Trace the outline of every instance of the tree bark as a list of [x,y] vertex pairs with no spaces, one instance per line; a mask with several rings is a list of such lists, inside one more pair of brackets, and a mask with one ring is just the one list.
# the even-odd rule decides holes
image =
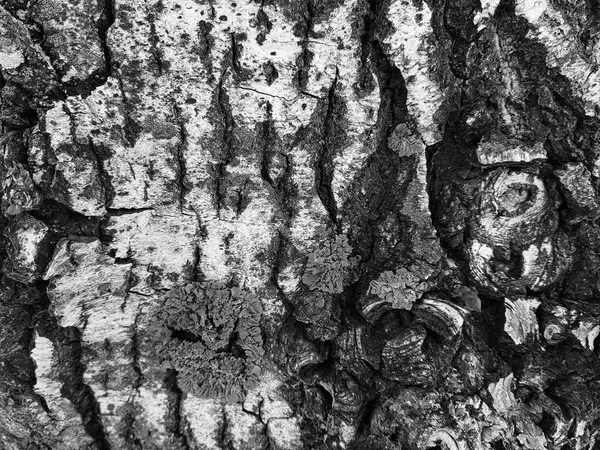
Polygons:
[[600,9],[594,1],[572,0],[127,0],[0,0],[1,239],[0,324],[0,449],[235,449],[592,449],[600,447],[600,277],[600,119]]

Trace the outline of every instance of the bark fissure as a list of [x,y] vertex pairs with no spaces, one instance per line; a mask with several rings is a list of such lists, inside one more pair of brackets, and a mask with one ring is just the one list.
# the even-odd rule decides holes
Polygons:
[[150,28],[149,38],[150,48],[150,54],[152,55],[153,63],[153,67],[158,77],[162,76],[166,68],[163,59],[162,51],[160,48],[160,38],[157,32],[156,23],[155,24],[156,17],[154,12],[149,8],[156,8],[158,13],[164,6],[160,0],[154,5],[148,7],[147,16]]
[[303,27],[304,32],[302,39],[299,43],[301,47],[301,52],[296,62],[297,68],[297,83],[300,90],[306,90],[308,84],[310,68],[314,54],[308,49],[309,39],[314,27],[315,11],[315,6],[313,0],[306,0],[306,10],[303,19],[304,20]]
[[10,14],[12,18],[21,23],[27,28],[30,37],[33,43],[37,45],[42,52],[48,59],[56,75],[60,75],[56,67],[56,58],[46,40],[43,24],[42,24],[37,21],[28,13],[25,19],[22,19],[7,7],[6,11]]
[[272,107],[271,103],[267,101],[266,107],[267,115],[267,121],[264,122],[258,125],[258,134],[257,138],[261,149],[261,167],[260,172],[261,178],[265,181],[274,189],[275,189],[277,185],[270,175],[269,172],[269,167],[271,163],[271,159],[273,158],[272,143]]
[[187,170],[186,165],[185,153],[186,153],[188,146],[188,137],[185,128],[185,123],[182,121],[180,108],[175,104],[173,108],[175,121],[178,125],[179,129],[179,140],[176,151],[177,163],[177,181],[179,196],[179,204],[181,209],[184,209],[185,195],[188,190],[185,179]]
[[137,214],[146,211],[152,211],[156,210],[152,207],[145,207],[143,208],[107,208],[107,211],[110,215],[115,216],[131,214]]
[[227,167],[231,162],[234,156],[234,130],[235,124],[228,98],[227,93],[223,86],[228,71],[225,71],[218,82],[216,103],[222,122],[222,132],[220,145],[223,152],[218,156],[221,160],[216,166],[216,189],[216,201],[217,217],[221,218],[221,213],[226,193],[223,183],[227,175]]
[[184,394],[177,382],[177,374],[174,370],[170,370],[165,380],[165,386],[172,395],[169,407],[168,425],[168,429],[180,444],[184,450],[194,450],[190,445],[187,434],[184,428],[184,419],[182,416],[182,402]]
[[95,159],[99,172],[99,180],[104,189],[104,203],[107,208],[111,205],[115,195],[110,176],[107,171],[104,162],[109,156],[108,150],[101,151],[96,147],[91,137],[89,139],[89,147]]
[[284,100],[287,102],[290,102],[294,100],[281,96],[259,91],[255,89],[249,88],[250,87],[239,86],[238,89],[246,91],[254,92],[268,97],[277,98]]
[[131,340],[132,367],[136,375],[136,378],[133,384],[133,388],[139,393],[140,388],[144,382],[145,378],[140,365],[140,360],[141,352],[140,347],[139,324],[141,313],[141,305],[136,314],[133,325],[133,332]]
[[115,21],[115,9],[114,0],[104,0],[102,4],[103,6],[103,13],[101,19],[98,24],[98,33],[105,60],[106,73],[106,77],[112,76],[112,56],[107,37],[109,30]]
[[318,149],[315,172],[315,183],[318,195],[322,203],[326,210],[333,225],[339,228],[337,213],[337,204],[333,193],[332,184],[334,169],[334,160],[337,144],[335,134],[337,130],[336,118],[335,118],[337,106],[336,101],[336,90],[339,74],[339,70],[336,66],[336,71],[334,79],[328,92],[327,101],[327,107],[323,123],[323,132],[321,145]]
[[308,92],[306,91],[301,91],[301,94],[304,95],[314,98],[318,100],[323,100],[323,98],[316,95]]
[[131,113],[134,107],[129,102],[124,84],[122,75],[120,73],[117,80],[123,108],[123,117],[124,121],[123,126],[123,136],[129,147],[133,148],[137,140],[139,126],[136,125]]
[[228,434],[229,428],[229,423],[227,413],[224,409],[221,418],[221,426],[219,434],[219,444],[223,450],[234,450],[233,444]]
[[230,63],[232,70],[236,73],[241,72],[242,68],[240,62],[240,58],[239,45],[237,41],[235,33],[230,33],[230,37],[231,43],[230,41],[231,51],[231,59]]

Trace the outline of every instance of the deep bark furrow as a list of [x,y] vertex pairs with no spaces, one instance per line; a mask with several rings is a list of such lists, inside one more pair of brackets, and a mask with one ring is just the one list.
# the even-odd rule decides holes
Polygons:
[[104,56],[106,68],[106,77],[112,76],[113,72],[112,63],[112,57],[107,37],[108,32],[115,21],[114,9],[115,7],[113,1],[115,0],[103,0],[103,14],[101,19],[98,24],[98,32]]
[[174,105],[175,121],[178,125],[179,129],[179,142],[176,149],[177,167],[177,180],[179,195],[179,204],[182,209],[184,207],[185,195],[187,191],[185,179],[186,175],[186,165],[185,156],[184,156],[188,146],[188,141],[185,129],[185,124],[181,119],[181,113],[179,110],[177,105]]
[[183,393],[177,383],[177,375],[175,371],[170,371],[165,380],[166,387],[174,396],[171,406],[169,410],[171,415],[170,416],[171,424],[169,430],[172,433],[182,446],[182,450],[191,450],[185,430],[184,431],[183,419],[181,415],[181,404]]
[[217,108],[222,120],[222,132],[220,144],[222,153],[218,155],[222,162],[216,163],[215,181],[216,185],[215,189],[217,214],[219,218],[220,216],[226,193],[224,183],[227,176],[227,167],[233,158],[234,146],[234,130],[235,124],[226,91],[223,86],[228,71],[225,71],[219,80],[217,88],[216,100]]
[[333,176],[334,164],[333,160],[336,149],[338,127],[336,123],[336,111],[339,107],[336,104],[336,88],[338,81],[339,71],[336,66],[336,71],[335,76],[327,96],[327,107],[323,123],[322,145],[318,149],[315,174],[315,185],[320,199],[328,213],[330,219],[333,225],[338,227],[337,212],[337,206],[331,185]]

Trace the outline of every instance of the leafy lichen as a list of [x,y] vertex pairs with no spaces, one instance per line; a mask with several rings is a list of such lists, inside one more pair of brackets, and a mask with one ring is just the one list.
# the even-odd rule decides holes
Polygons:
[[309,255],[308,260],[302,280],[311,290],[319,290],[326,293],[335,294],[343,292],[344,284],[348,277],[349,270],[351,263],[349,259],[352,249],[349,243],[346,235],[337,235],[334,239],[326,242],[324,246]]
[[424,153],[425,145],[418,135],[413,133],[406,124],[401,123],[396,127],[389,138],[388,143],[389,148],[398,153],[401,157]]
[[417,294],[420,289],[420,279],[414,275],[405,268],[400,268],[394,272],[388,271],[381,273],[378,279],[371,281],[368,294],[376,295],[389,303],[393,309],[403,309],[410,310],[417,298]]
[[224,283],[214,282],[190,283],[190,284],[172,289],[166,296],[164,305],[158,315],[158,325],[168,334],[168,342],[165,348],[164,359],[167,366],[177,371],[181,388],[185,391],[203,397],[223,397],[229,401],[233,402],[242,400],[245,391],[256,383],[260,374],[259,362],[264,353],[260,325],[262,307],[258,298],[248,291],[237,287],[229,288]]

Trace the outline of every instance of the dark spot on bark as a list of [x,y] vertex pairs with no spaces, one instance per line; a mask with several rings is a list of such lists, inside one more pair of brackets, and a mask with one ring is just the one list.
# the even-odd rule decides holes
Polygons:
[[266,79],[268,85],[271,85],[279,76],[279,74],[274,64],[270,61],[263,65],[263,73]]

